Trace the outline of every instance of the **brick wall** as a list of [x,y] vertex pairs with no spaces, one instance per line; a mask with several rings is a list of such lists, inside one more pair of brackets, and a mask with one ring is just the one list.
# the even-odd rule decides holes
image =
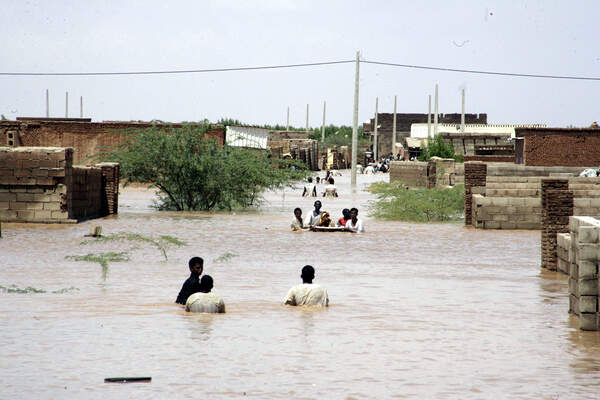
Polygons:
[[472,225],[472,202],[473,188],[478,187],[485,186],[487,173],[487,164],[478,162],[466,162],[464,165],[464,176],[465,192],[464,211],[465,225]]
[[515,128],[516,136],[524,138],[523,150],[517,149],[523,152],[523,164],[530,166],[600,166],[600,129],[596,128]]
[[541,203],[542,207],[541,222],[541,267],[550,270],[557,270],[557,233],[568,233],[569,216],[573,216],[573,192],[569,190],[569,183],[567,179],[553,179],[547,178],[541,180]]
[[67,222],[107,215],[117,212],[118,180],[118,164],[105,164],[95,167],[72,166],[74,153],[72,148],[35,147],[0,147],[0,216],[3,221],[30,222]]
[[494,162],[504,162],[515,163],[515,156],[513,155],[464,155],[464,162],[471,161]]
[[[23,119],[16,121],[0,121],[0,145],[9,145],[7,137],[9,133],[18,135],[18,139],[13,142],[12,146],[47,147],[70,147],[74,149],[74,164],[89,164],[88,158],[108,148],[112,148],[124,142],[127,138],[125,134],[133,129],[145,129],[154,127],[168,131],[171,127],[180,128],[185,125],[179,124],[160,124],[129,122],[94,122],[75,120],[65,120]],[[215,138],[222,146],[225,141],[225,127],[215,126],[215,128],[207,132],[206,136]]]

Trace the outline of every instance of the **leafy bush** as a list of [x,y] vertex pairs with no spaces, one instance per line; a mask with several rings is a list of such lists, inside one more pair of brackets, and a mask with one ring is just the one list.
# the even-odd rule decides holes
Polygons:
[[263,190],[283,187],[306,176],[305,166],[300,161],[271,159],[269,153],[252,150],[219,145],[214,139],[204,139],[210,125],[191,124],[180,128],[170,128],[167,133],[162,129],[157,128],[139,129],[128,132],[128,140],[115,151],[99,155],[101,159],[120,162],[121,177],[127,182],[148,183],[159,189],[159,199],[158,208],[165,210],[210,210],[214,208],[223,208],[246,207],[254,204],[258,201]]
[[452,158],[458,161],[462,162],[463,157],[456,155],[453,147],[451,143],[446,143],[442,137],[438,133],[434,138],[429,140],[427,146],[423,147],[421,153],[418,158],[419,161],[428,161],[432,157],[436,156],[442,158]]
[[457,185],[448,189],[428,189],[422,188],[410,189],[402,183],[395,182],[391,183],[374,183],[368,189],[378,197],[377,201],[371,205],[371,212],[375,217],[389,220],[419,222],[456,221],[461,219],[463,214],[464,194],[464,185]]

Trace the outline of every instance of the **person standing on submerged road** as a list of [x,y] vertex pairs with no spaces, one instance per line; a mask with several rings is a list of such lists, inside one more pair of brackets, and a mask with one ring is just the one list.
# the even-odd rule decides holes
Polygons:
[[322,206],[321,202],[318,200],[314,202],[314,209],[309,216],[308,222],[309,226],[314,226],[318,224],[320,220],[321,216],[321,206]]
[[212,277],[208,275],[204,275],[201,279],[200,284],[200,291],[191,295],[187,300],[185,306],[186,311],[197,313],[225,313],[225,305],[223,300],[212,292],[211,291],[213,287],[213,281]]
[[357,208],[351,208],[350,211],[350,215],[351,219],[347,222],[345,228],[352,232],[356,232],[360,233],[365,232],[363,221],[360,219],[358,219],[358,212]]
[[308,228],[304,223],[302,217],[302,210],[299,208],[295,208],[294,211],[294,219],[292,220],[291,227],[292,231],[298,231],[308,229]]
[[303,283],[293,287],[289,290],[284,302],[285,305],[298,306],[318,306],[327,307],[329,303],[328,293],[326,289],[317,284],[312,283],[315,275],[315,271],[313,267],[309,265],[307,265],[302,268],[301,277]]
[[191,273],[189,278],[184,282],[175,302],[182,305],[185,305],[188,298],[192,294],[200,291],[200,282],[199,278],[203,271],[203,259],[200,257],[194,257],[189,260],[188,264]]

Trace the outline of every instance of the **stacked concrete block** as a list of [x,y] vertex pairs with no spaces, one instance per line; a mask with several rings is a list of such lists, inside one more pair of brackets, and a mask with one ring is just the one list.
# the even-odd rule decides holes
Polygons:
[[540,225],[540,211],[541,206],[539,198],[498,197],[483,196],[480,194],[473,194],[472,207],[472,225],[477,228],[486,229],[538,229]]
[[117,212],[118,202],[119,166],[114,163],[108,163],[95,167],[73,167],[73,149],[69,148],[18,147],[13,148],[0,148],[0,216],[4,222],[72,223],[82,219],[106,215]]
[[419,187],[427,187],[428,183],[428,162],[406,161],[392,161],[390,164],[390,183],[395,181],[404,183],[410,186]]
[[479,162],[468,162],[464,164],[465,197],[464,206],[465,225],[472,225],[472,204],[473,188],[476,187],[481,186],[485,187],[487,172],[487,165]]
[[600,330],[600,317],[598,305],[599,282],[598,277],[598,268],[600,245],[599,241],[600,221],[592,217],[571,217],[569,225],[571,243],[570,244],[570,256],[574,261],[569,272],[569,312],[577,316],[579,328],[583,330]]
[[73,153],[72,148],[36,148],[22,147],[10,148],[0,148],[0,217],[5,221],[26,222],[30,221],[43,222],[69,222],[69,216],[64,212],[67,208],[67,188],[65,180],[72,167]]
[[573,215],[573,194],[569,189],[568,179],[556,179],[548,178],[541,181],[542,218],[541,235],[541,266],[549,270],[557,270],[557,233],[569,233],[569,217]]
[[570,233],[557,233],[557,271],[567,275],[569,275],[569,273],[574,266],[575,262],[574,258],[574,254],[570,252],[571,244],[571,237]]

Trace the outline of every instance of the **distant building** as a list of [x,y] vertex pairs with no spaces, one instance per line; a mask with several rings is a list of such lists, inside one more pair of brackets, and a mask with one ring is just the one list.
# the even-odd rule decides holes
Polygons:
[[516,162],[529,166],[559,166],[582,167],[600,167],[600,128],[589,127],[591,128],[516,128],[516,137],[515,144]]
[[[0,145],[11,147],[29,146],[34,147],[74,147],[74,164],[85,164],[89,157],[116,146],[124,142],[128,137],[123,134],[133,129],[141,129],[155,127],[166,131],[171,128],[179,128],[193,124],[174,124],[146,122],[112,121],[92,122],[90,118],[44,118],[20,117],[15,121],[0,121]],[[225,142],[225,128],[220,125],[214,125],[204,136],[214,138],[222,146]]]
[[[380,155],[385,155],[392,152],[393,113],[378,113],[378,151]],[[411,136],[411,125],[419,123],[427,123],[428,113],[396,113],[397,135],[397,143],[401,144],[406,147],[405,137],[406,138]],[[438,114],[438,123],[460,124],[461,118],[461,113],[456,113],[452,114]],[[484,113],[480,114],[465,114],[465,123],[470,124],[487,124],[487,114]],[[364,135],[368,135],[371,139],[371,143],[373,143],[374,129],[374,118],[363,124]],[[433,124],[434,116],[432,112],[431,116],[432,130],[433,132]]]
[[261,149],[267,150],[270,130],[262,128],[246,126],[226,126],[226,142],[227,146]]

